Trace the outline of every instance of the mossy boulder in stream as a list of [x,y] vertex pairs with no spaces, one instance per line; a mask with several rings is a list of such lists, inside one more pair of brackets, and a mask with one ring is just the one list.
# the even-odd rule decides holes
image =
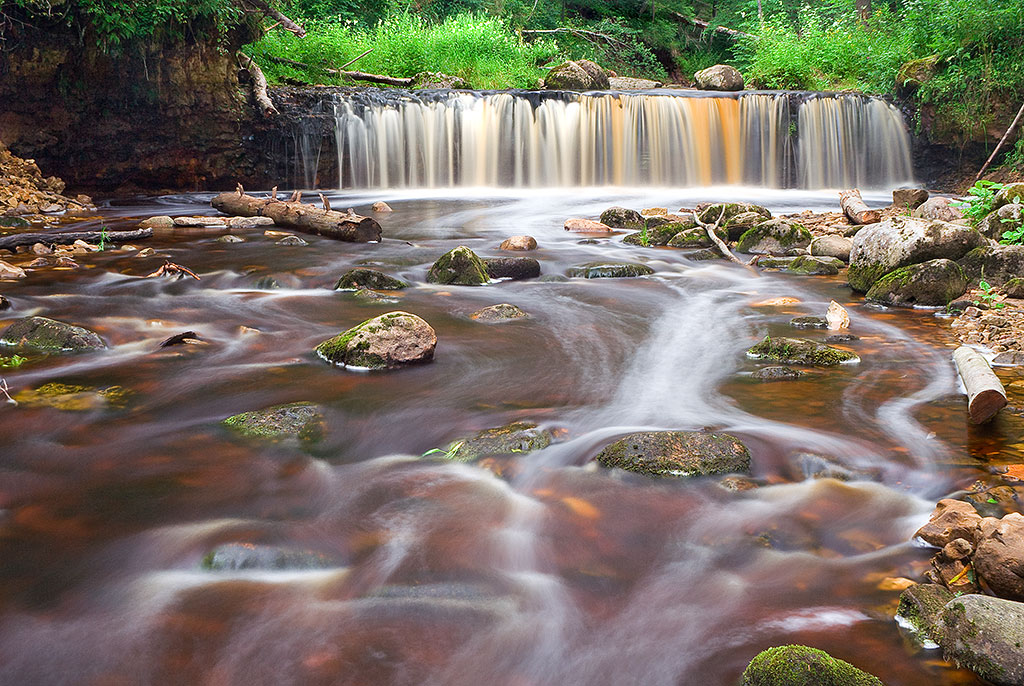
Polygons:
[[736,248],[738,252],[750,254],[784,254],[792,248],[803,248],[808,246],[812,239],[810,232],[801,225],[790,222],[783,218],[777,218],[762,222],[744,232],[737,243]]
[[888,305],[901,306],[944,306],[962,295],[967,289],[967,279],[960,266],[948,259],[937,259],[898,269],[885,275],[875,282],[866,294],[868,299]]
[[739,239],[744,233],[765,221],[765,217],[761,213],[753,211],[748,211],[739,213],[727,221],[723,222],[720,227],[719,233],[724,239],[735,241]]
[[428,272],[426,280],[430,283],[449,285],[466,285],[475,286],[487,284],[492,279],[489,275],[486,263],[470,249],[464,246],[459,246],[440,257],[432,266]]
[[484,457],[523,454],[541,450],[551,445],[554,439],[552,432],[531,422],[514,422],[504,426],[483,430],[473,436],[454,441],[442,449],[428,452],[425,457],[438,458],[461,462],[470,462]]
[[314,351],[323,359],[333,364],[371,370],[390,369],[432,360],[437,341],[435,332],[429,324],[418,316],[404,312],[397,311],[387,313],[366,321],[318,345]]
[[657,431],[631,434],[605,447],[594,459],[601,466],[621,469],[651,476],[666,477],[677,477],[729,473],[745,473],[750,471],[750,454],[745,445],[730,434],[693,431]]
[[55,382],[51,382],[34,389],[23,389],[14,395],[14,399],[20,407],[28,408],[37,407],[50,407],[65,411],[86,411],[104,409],[122,408],[126,406],[130,392],[120,386],[101,388]]
[[[679,222],[669,222],[650,226],[636,233],[630,234],[623,238],[623,242],[627,244],[646,246],[659,246],[668,245],[677,234],[691,229],[695,226],[691,223]],[[693,229],[703,232],[702,229]]]
[[1017,182],[1006,184],[1002,189],[998,191],[993,199],[993,208],[997,209],[1007,204],[1014,203],[1019,203],[1024,204],[1024,182]]
[[602,212],[600,216],[600,222],[612,228],[635,229],[641,229],[644,225],[644,218],[637,211],[621,207],[611,207]]
[[483,308],[470,314],[470,318],[476,321],[487,323],[494,323],[511,321],[529,318],[529,314],[520,308],[514,305],[506,303],[502,303]]
[[807,275],[836,275],[845,265],[840,259],[832,257],[801,255],[791,260],[783,269],[788,273]]
[[296,402],[238,414],[223,420],[222,424],[244,437],[277,440],[293,437],[308,443],[313,443],[322,439],[324,430],[323,417],[320,407],[310,402]]
[[[758,222],[773,218],[771,213],[766,207],[744,202],[737,202],[733,203],[716,203],[705,206],[700,206],[697,215],[702,222],[712,225],[720,219],[719,228],[727,228],[733,220],[738,219],[730,240],[735,240],[744,232]],[[753,213],[761,217],[760,221],[755,221],[751,218],[746,218],[741,222],[737,216],[746,213]]]
[[941,637],[940,619],[944,607],[955,595],[945,587],[937,584],[916,584],[907,588],[901,593],[896,615],[899,620],[917,634],[918,639],[923,643],[928,640],[938,643]]
[[86,351],[104,349],[106,345],[98,334],[82,327],[40,316],[34,316],[18,320],[0,332],[0,345],[7,345],[53,353]]
[[541,267],[539,261],[530,257],[501,257],[484,259],[485,267],[491,279],[502,279],[521,280],[539,277],[541,273]]
[[703,249],[716,247],[715,245],[704,229],[700,228],[691,228],[677,232],[666,244],[671,247],[685,249]]
[[766,336],[762,341],[748,350],[746,355],[758,359],[765,359],[787,365],[820,366],[833,366],[842,363],[850,363],[859,362],[859,358],[853,353],[807,339],[783,337],[773,337]]
[[958,262],[970,284],[977,284],[980,280],[984,280],[993,286],[1000,286],[1015,278],[1024,274],[1024,245],[990,245],[973,249],[965,255]]
[[764,650],[752,659],[742,675],[742,686],[885,686],[878,678],[820,650],[800,645],[785,645]]
[[357,290],[361,289],[380,290],[398,290],[407,288],[409,284],[399,279],[395,278],[376,270],[365,268],[354,268],[342,276],[335,285],[335,290]]
[[1014,203],[1005,205],[989,213],[979,221],[976,227],[980,233],[991,239],[999,241],[1003,238],[1003,234],[1008,231],[1019,231],[1024,225],[1024,205]]
[[1024,603],[988,596],[971,594],[952,598],[942,611],[940,644],[947,659],[955,660],[959,665],[970,669],[983,678],[999,686],[1019,686],[1024,683]]
[[570,268],[566,273],[571,277],[580,277],[589,279],[600,278],[623,278],[643,276],[653,274],[655,270],[645,265],[626,263],[591,262],[577,267]]
[[202,569],[210,571],[267,570],[303,570],[328,568],[337,566],[337,562],[326,555],[317,551],[297,550],[268,545],[247,543],[231,543],[218,546],[205,555],[200,564]]

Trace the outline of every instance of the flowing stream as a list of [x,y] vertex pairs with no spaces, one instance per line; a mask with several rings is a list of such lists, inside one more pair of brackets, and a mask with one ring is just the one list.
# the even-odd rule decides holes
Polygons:
[[[349,244],[311,237],[307,247],[282,246],[259,230],[241,232],[247,242],[224,244],[208,233],[158,235],[152,259],[108,251],[79,258],[88,269],[38,272],[3,289],[15,306],[0,323],[37,313],[95,328],[112,347],[107,352],[39,360],[3,373],[13,393],[51,381],[128,390],[126,405],[64,411],[46,407],[0,407],[0,683],[26,685],[302,684],[501,686],[733,686],[752,655],[771,645],[802,643],[820,647],[879,676],[890,686],[944,686],[981,683],[915,647],[892,620],[899,591],[885,590],[885,577],[919,577],[930,553],[909,541],[937,499],[983,476],[950,364],[947,334],[930,311],[887,312],[867,306],[836,277],[755,276],[724,262],[690,262],[680,251],[624,246],[617,237],[585,240],[561,230],[563,217],[595,215],[608,205],[677,207],[708,199],[741,197],[781,212],[834,206],[834,192],[722,188],[677,190],[621,189],[405,191],[329,194],[334,205],[367,212],[371,201],[386,199],[396,211],[382,218],[382,244]],[[706,428],[733,432],[752,449],[754,490],[729,490],[718,477],[658,480],[596,468],[588,462],[601,447],[632,430]],[[424,273],[435,258],[459,243],[491,257],[504,237],[523,233],[535,235],[544,276],[596,258],[641,261],[656,269],[655,276],[631,279],[502,282],[480,288],[427,286]],[[360,373],[331,368],[311,353],[318,341],[393,308],[418,313],[438,331],[435,362],[391,373]],[[749,378],[759,364],[743,353],[765,334],[792,335],[791,316],[822,313],[832,298],[849,308],[860,364],[812,370],[799,381],[765,384]],[[560,440],[540,452],[474,466],[418,457],[436,446],[517,419],[554,428]],[[238,439],[218,423],[231,414],[304,399],[322,405],[327,436],[313,447]],[[205,571],[200,562],[211,548],[234,542],[319,552],[331,565],[317,570]],[[356,265],[372,266],[414,283],[393,304],[365,303],[330,288],[340,275]],[[191,195],[113,204],[103,211],[112,228],[147,215],[207,213],[209,196]],[[469,312],[501,301],[519,305],[533,318],[496,326],[471,321]],[[142,278],[166,259],[189,266],[202,280]],[[158,349],[161,340],[190,329],[209,344]],[[800,300],[788,306],[762,304],[781,295]]]

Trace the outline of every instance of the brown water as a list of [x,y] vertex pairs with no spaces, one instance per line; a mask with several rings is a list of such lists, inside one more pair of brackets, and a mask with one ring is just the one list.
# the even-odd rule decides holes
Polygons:
[[[878,588],[885,576],[918,577],[930,553],[908,541],[938,499],[986,475],[980,452],[1004,452],[1020,431],[1012,414],[986,433],[968,432],[943,325],[928,311],[889,313],[867,307],[837,279],[752,275],[728,264],[687,262],[677,250],[625,247],[615,238],[586,243],[560,229],[566,215],[592,216],[606,205],[669,206],[742,195],[778,210],[832,205],[832,194],[722,189],[684,194],[664,191],[559,191],[442,197],[425,193],[332,196],[333,205],[366,210],[371,201],[386,198],[397,211],[381,219],[386,239],[376,246],[309,238],[309,247],[282,247],[258,231],[244,232],[247,243],[217,244],[216,234],[156,238],[146,243],[164,256],[138,260],[112,251],[81,257],[82,271],[40,271],[2,290],[16,304],[3,321],[38,313],[95,328],[112,346],[106,353],[36,360],[2,374],[14,391],[52,381],[129,389],[127,407],[76,412],[0,405],[0,684],[322,684],[475,686],[732,685],[754,653],[773,644],[804,643],[830,651],[898,686],[981,683],[913,645],[892,620],[898,593]],[[662,481],[593,468],[587,462],[603,445],[632,430],[705,428],[732,431],[750,445],[757,489],[733,493],[711,478]],[[546,276],[598,257],[646,261],[657,275],[639,279],[505,282],[481,288],[429,286],[422,282],[431,261],[459,243],[491,256],[502,237],[534,234]],[[818,371],[792,383],[757,384],[744,350],[766,333],[784,334],[793,315],[821,313],[833,297],[849,308],[861,363]],[[330,368],[310,352],[319,341],[391,308],[415,312],[433,325],[439,340],[434,363],[391,373],[367,374]],[[563,440],[540,452],[484,468],[418,458],[423,452],[462,436],[521,418],[557,428]],[[315,449],[238,440],[217,424],[237,412],[299,400],[314,400],[326,408],[328,435]],[[212,547],[236,541],[322,552],[338,563],[325,571],[203,572],[199,561]],[[339,275],[355,265],[371,265],[415,283],[395,305],[367,305],[329,289]],[[105,222],[116,228],[130,216],[206,212],[208,195],[109,206]],[[468,312],[499,302],[514,303],[534,315],[527,321],[488,326],[467,319]],[[166,259],[186,265],[203,280],[141,279]],[[185,330],[196,330],[210,345],[156,350],[161,339]],[[807,477],[825,464],[850,480]],[[754,305],[778,295],[802,301],[787,307]],[[283,288],[258,291],[256,280],[273,275]]]

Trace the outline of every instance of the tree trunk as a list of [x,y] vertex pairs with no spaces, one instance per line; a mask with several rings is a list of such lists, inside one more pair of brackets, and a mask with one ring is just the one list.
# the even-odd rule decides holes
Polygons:
[[1010,126],[1004,133],[998,144],[977,175],[975,179],[976,182],[981,179],[985,172],[1009,138],[1012,137],[1024,116],[1024,103],[1022,105]]
[[253,97],[260,109],[264,117],[269,117],[280,114],[268,96],[268,86],[266,78],[259,66],[247,55],[240,51],[237,54],[240,65],[249,72],[251,80],[251,85]]
[[867,25],[872,13],[871,0],[856,0],[856,10],[858,17],[862,24]]
[[58,244],[63,245],[69,245],[78,240],[89,242],[98,242],[102,239],[106,243],[123,243],[150,238],[153,234],[152,229],[141,229],[132,231],[113,231],[103,232],[99,231],[77,232],[29,233],[16,234],[0,237],[0,249],[11,249],[21,246],[33,245],[39,243],[46,245]]
[[840,205],[847,217],[855,224],[859,225],[876,223],[880,221],[881,216],[879,211],[869,209],[862,199],[859,189],[853,189],[839,192]]
[[227,192],[218,195],[212,199],[211,204],[215,209],[232,216],[264,216],[272,218],[276,224],[294,228],[307,233],[350,242],[372,242],[381,240],[381,227],[374,219],[357,215],[322,209],[310,204],[277,200],[269,197],[259,198],[237,192]]
[[991,420],[1007,403],[1006,393],[1001,383],[985,358],[972,348],[963,345],[953,352],[954,363],[967,391],[969,416],[972,423],[981,424]]

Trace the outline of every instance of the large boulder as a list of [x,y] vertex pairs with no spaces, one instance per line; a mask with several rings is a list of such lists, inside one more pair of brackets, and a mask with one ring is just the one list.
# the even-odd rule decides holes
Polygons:
[[639,229],[644,226],[644,218],[637,211],[630,209],[616,206],[604,210],[600,216],[600,222],[612,228]]
[[824,651],[800,645],[788,645],[766,649],[753,658],[742,675],[742,686],[883,686],[883,682],[876,677],[855,667],[847,662],[834,658]]
[[515,280],[520,280],[538,277],[541,272],[540,264],[537,259],[526,257],[503,257],[499,258],[488,258],[484,259],[487,272],[492,279],[498,279],[505,278]]
[[609,89],[609,79],[607,73],[597,64],[588,60],[578,60],[576,61],[568,61],[552,68],[543,81],[543,87],[548,90],[570,90],[581,91]]
[[430,325],[418,316],[404,312],[398,311],[384,314],[364,322],[318,345],[314,351],[327,362],[343,366],[367,369],[390,369],[432,360],[436,344],[436,334]]
[[975,569],[991,590],[998,596],[1024,602],[1024,516],[1018,513],[1005,515],[993,530],[986,533],[977,544],[973,560]]
[[993,207],[996,209],[1006,204],[1013,203],[1020,203],[1024,204],[1024,182],[1006,184],[1002,189],[997,192],[993,200]]
[[962,295],[967,290],[967,279],[959,265],[949,259],[937,259],[897,269],[885,275],[873,284],[866,294],[867,298],[887,305],[904,306],[944,306]]
[[973,228],[951,223],[896,216],[882,222],[866,226],[856,233],[853,239],[848,280],[854,290],[865,292],[882,276],[901,267],[940,258],[957,260],[973,249],[986,244],[987,240]]
[[355,268],[344,274],[335,285],[335,290],[358,290],[362,289],[381,290],[397,290],[407,288],[408,283],[373,269],[361,268]]
[[930,194],[927,190],[920,188],[899,188],[892,191],[893,202],[893,206],[901,209],[914,210],[928,200]]
[[999,686],[1020,686],[1024,681],[1024,603],[987,596],[972,594],[955,598],[946,605],[942,614],[940,643],[947,659],[954,660],[960,665],[970,669],[986,680]]
[[941,636],[941,618],[945,605],[954,598],[954,594],[945,587],[938,584],[914,584],[903,591],[900,596],[897,611],[897,616],[916,633],[923,643],[927,639],[937,643]]
[[719,64],[694,73],[694,79],[696,87],[701,90],[728,91],[739,91],[744,89],[744,79],[741,73],[733,67],[726,65]]
[[486,263],[470,249],[464,246],[459,246],[440,257],[432,266],[428,272],[426,279],[428,283],[433,283],[449,285],[469,285],[473,286],[487,284],[490,280]]
[[428,452],[425,456],[445,459],[462,462],[469,462],[486,457],[524,454],[541,450],[549,446],[554,441],[554,435],[550,430],[540,427],[535,423],[519,421],[504,426],[483,430],[472,436],[454,441],[443,449]]
[[792,259],[782,270],[788,273],[807,275],[836,275],[845,265],[842,260],[832,257],[804,255],[800,255]]
[[34,316],[15,321],[0,333],[0,345],[5,345],[51,353],[76,352],[105,349],[106,345],[98,334],[82,327],[40,316]]
[[807,339],[783,337],[772,337],[766,336],[762,341],[748,350],[747,355],[755,359],[763,359],[786,365],[821,366],[832,366],[844,363],[852,363],[859,362],[859,358],[853,353]]
[[666,245],[676,248],[693,249],[714,248],[715,244],[703,228],[692,228],[679,231],[673,235]]
[[906,93],[911,93],[915,91],[922,85],[933,78],[940,68],[939,63],[940,59],[939,55],[933,55],[922,58],[913,59],[900,66],[896,78],[896,85]]
[[293,437],[308,443],[319,441],[323,435],[323,417],[321,409],[315,404],[310,402],[296,402],[243,413],[229,417],[221,423],[243,437],[277,440]]
[[640,231],[626,236],[622,241],[627,244],[647,246],[659,246],[668,245],[675,236],[686,231],[698,231],[707,238],[703,229],[696,229],[693,222],[666,222],[647,227]]
[[1024,224],[1024,206],[1018,203],[1004,204],[988,214],[978,222],[977,229],[988,238],[999,241],[1003,238],[1004,232],[1021,229]]
[[948,222],[952,222],[963,218],[963,213],[956,204],[957,201],[952,198],[946,197],[932,197],[925,201],[913,211],[912,216],[918,218]]
[[987,245],[972,250],[957,261],[963,269],[969,283],[976,284],[982,279],[994,286],[1000,286],[1024,274],[1024,245]]
[[697,215],[701,221],[708,224],[713,224],[721,218],[720,226],[725,226],[731,220],[742,213],[753,212],[768,220],[772,218],[771,212],[766,207],[744,202],[722,202],[705,205],[699,205]]
[[736,245],[737,252],[752,254],[786,254],[790,249],[808,247],[812,238],[810,232],[802,226],[780,217],[762,222],[743,233]]
[[853,243],[852,239],[843,236],[833,235],[816,236],[810,243],[809,249],[811,256],[826,257],[833,257],[848,263]]
[[589,279],[600,278],[624,278],[650,275],[654,273],[653,269],[645,265],[629,263],[592,262],[576,267],[570,268],[566,273],[571,277],[580,277]]
[[927,523],[915,533],[915,537],[920,538],[929,544],[941,548],[945,546],[959,537],[974,543],[980,535],[982,518],[973,505],[964,501],[953,499],[942,499],[937,504]]
[[662,82],[647,79],[632,77],[609,76],[609,87],[614,90],[629,91],[649,90],[662,87]]
[[657,431],[631,434],[605,447],[594,459],[601,467],[616,468],[653,476],[687,476],[743,472],[750,472],[750,455],[746,446],[738,439],[728,434],[693,431]]

